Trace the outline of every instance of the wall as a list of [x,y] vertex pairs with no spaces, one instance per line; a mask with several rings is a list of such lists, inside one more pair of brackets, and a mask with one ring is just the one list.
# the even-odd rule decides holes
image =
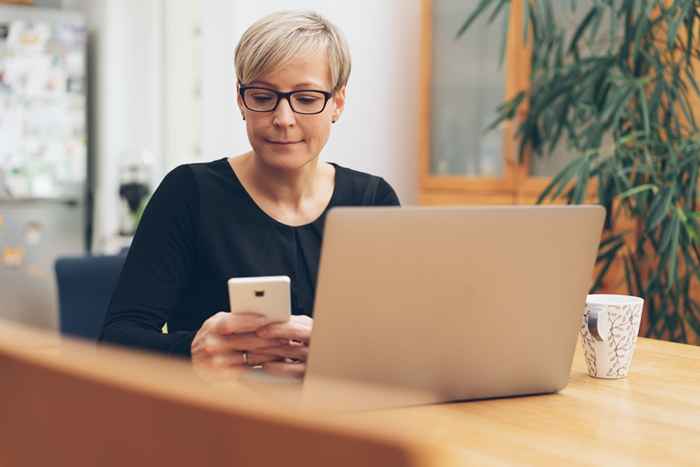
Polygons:
[[184,162],[203,159],[201,144],[202,105],[201,101],[202,87],[201,77],[202,69],[202,6],[201,2],[185,1],[167,2],[163,3],[163,108],[163,148],[165,171],[169,170]]

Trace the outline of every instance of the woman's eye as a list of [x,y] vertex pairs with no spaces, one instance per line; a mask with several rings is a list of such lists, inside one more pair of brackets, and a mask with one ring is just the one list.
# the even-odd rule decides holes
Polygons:
[[257,102],[264,103],[262,102],[267,102],[272,99],[272,96],[266,95],[252,95],[253,99]]
[[301,103],[306,104],[313,103],[318,100],[318,98],[314,96],[297,96],[297,100]]

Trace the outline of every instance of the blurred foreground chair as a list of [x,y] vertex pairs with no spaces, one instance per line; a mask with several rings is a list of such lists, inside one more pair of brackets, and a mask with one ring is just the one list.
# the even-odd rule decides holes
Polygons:
[[[376,425],[344,423],[327,414],[296,409],[279,401],[259,388],[242,383],[211,384],[197,377],[189,362],[104,346],[97,347],[69,338],[62,338],[57,345],[55,334],[0,321],[0,400],[6,401],[0,410],[0,466],[28,466],[113,467],[122,466],[205,466],[366,467],[446,467],[454,457],[441,447],[426,445],[418,438],[407,438]],[[284,384],[278,390],[294,390],[301,386]]]
[[96,341],[101,330],[112,294],[115,288],[127,254],[120,255],[63,257],[56,259],[55,266],[59,303],[59,326],[61,334],[66,335],[76,336]]

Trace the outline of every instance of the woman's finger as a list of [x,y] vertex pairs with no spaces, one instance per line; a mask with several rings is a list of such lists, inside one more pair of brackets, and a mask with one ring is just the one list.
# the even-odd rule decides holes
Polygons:
[[256,352],[267,355],[273,355],[281,357],[291,358],[306,361],[308,354],[308,346],[305,345],[292,344],[288,345],[284,345],[257,349]]
[[226,336],[222,336],[224,344],[228,349],[243,350],[249,351],[253,350],[281,345],[286,345],[290,342],[286,339],[264,338],[258,336],[253,332],[248,333],[238,334],[233,334]]
[[239,351],[249,351],[261,348],[266,348],[288,344],[289,340],[269,339],[259,337],[254,333],[245,333],[243,334],[232,334],[224,336],[213,334],[207,336],[203,339],[201,344],[204,348],[205,352],[210,355],[214,355],[234,350]]
[[210,362],[210,366],[216,368],[220,368],[240,366],[256,366],[268,362],[279,360],[283,360],[285,358],[279,356],[262,354],[251,352],[245,352],[247,356],[243,356],[244,352],[238,351],[229,351],[229,352],[218,354],[211,357]]
[[236,379],[249,367],[257,366],[267,362],[280,361],[285,360],[281,357],[251,353],[247,356],[248,367],[243,366],[243,359],[241,351],[236,353],[231,353],[225,356],[218,356],[208,359],[193,366],[195,373],[201,378],[209,382],[215,382],[232,380]]
[[280,338],[300,341],[304,343],[308,343],[311,335],[313,320],[306,316],[294,316],[290,321],[283,323],[279,323],[269,324],[260,328],[256,332],[258,336],[266,338]]
[[247,355],[248,366],[257,366],[269,362],[280,361],[284,361],[284,357],[268,354],[263,354],[255,352],[249,352]]
[[252,332],[265,325],[269,324],[269,320],[264,316],[256,313],[240,313],[218,312],[212,324],[212,331],[220,335],[226,335],[234,333],[241,333]]
[[242,352],[234,351],[229,351],[227,352],[222,352],[211,356],[208,362],[208,366],[216,368],[222,368],[235,366],[239,366],[244,364],[244,360]]

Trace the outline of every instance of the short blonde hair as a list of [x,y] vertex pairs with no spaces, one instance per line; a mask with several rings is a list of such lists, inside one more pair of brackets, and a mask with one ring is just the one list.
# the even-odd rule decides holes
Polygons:
[[268,15],[257,21],[246,30],[235,50],[235,69],[239,83],[246,84],[273,70],[283,66],[296,56],[306,53],[326,49],[328,54],[332,89],[334,93],[347,84],[351,68],[351,58],[348,45],[340,30],[323,16],[312,11],[283,11]]

